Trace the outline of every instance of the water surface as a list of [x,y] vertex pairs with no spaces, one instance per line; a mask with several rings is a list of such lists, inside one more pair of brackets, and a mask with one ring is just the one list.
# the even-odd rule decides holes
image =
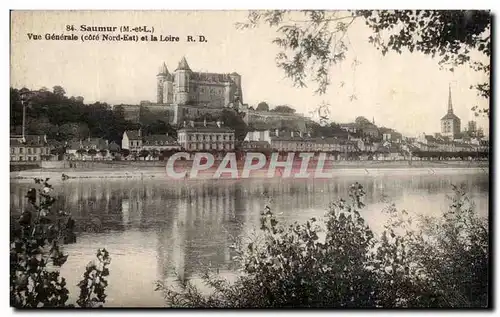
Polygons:
[[[438,215],[448,208],[449,202],[447,195],[452,194],[451,184],[465,185],[479,212],[486,217],[488,210],[488,174],[484,172],[461,170],[441,175],[426,173],[407,175],[403,173],[386,173],[374,175],[343,175],[330,180],[302,180],[266,179],[242,180],[168,181],[156,178],[134,179],[86,179],[63,181],[56,180],[52,183],[57,201],[54,208],[70,211],[76,221],[79,230],[77,243],[65,247],[70,255],[68,261],[62,268],[62,275],[66,277],[73,301],[78,292],[77,283],[81,278],[87,263],[94,258],[97,248],[104,247],[110,252],[112,259],[110,270],[107,306],[163,306],[163,300],[158,292],[154,292],[154,281],[160,279],[172,280],[175,275],[184,278],[194,277],[206,266],[218,267],[222,273],[231,275],[234,268],[231,264],[232,253],[230,247],[234,237],[246,235],[258,226],[260,212],[268,205],[283,222],[303,221],[311,217],[322,217],[329,203],[341,197],[346,198],[348,186],[357,181],[365,187],[367,205],[362,214],[375,231],[380,230],[385,218],[381,210],[390,202],[394,202],[397,208],[421,214]],[[11,209],[14,213],[28,205],[24,197],[32,182],[14,181],[11,185]]]

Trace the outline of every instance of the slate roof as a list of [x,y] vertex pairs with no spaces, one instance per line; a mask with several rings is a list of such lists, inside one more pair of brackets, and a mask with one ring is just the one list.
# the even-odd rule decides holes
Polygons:
[[177,144],[177,140],[171,136],[164,134],[159,134],[155,135],[151,135],[144,137],[144,140],[143,145],[175,145]]
[[234,130],[226,126],[221,125],[221,127],[217,126],[217,124],[216,123],[208,122],[206,124],[203,122],[194,122],[192,123],[186,124],[186,126],[182,127],[177,131],[180,132],[197,132],[218,133],[234,133]]
[[129,140],[139,140],[143,139],[139,136],[139,132],[136,130],[128,130],[130,131],[125,131],[126,134],[127,132],[127,138],[128,136]]
[[27,146],[36,147],[40,147],[47,146],[46,137],[45,135],[25,135],[24,139],[25,141],[24,143],[22,135],[11,135],[10,138],[10,146],[16,147]]
[[460,121],[458,120],[460,120],[459,117],[458,118],[455,114],[451,113],[447,113],[446,115],[441,118],[441,120],[446,120],[451,119]]

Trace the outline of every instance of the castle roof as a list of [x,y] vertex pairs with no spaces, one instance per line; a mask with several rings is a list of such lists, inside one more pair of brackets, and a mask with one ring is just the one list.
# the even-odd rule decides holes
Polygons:
[[185,57],[184,58],[184,55],[179,63],[177,68],[176,71],[179,70],[187,70],[191,71],[190,67],[189,66]]
[[169,75],[169,72],[167,67],[165,63],[165,62],[160,66],[158,75]]
[[229,82],[231,81],[230,77],[226,74],[218,73],[198,72],[191,72],[191,74],[190,78],[194,80],[212,82],[216,83],[221,82]]
[[458,117],[453,113],[447,113],[446,115],[441,118],[441,120],[447,120],[451,119],[456,120],[460,120],[459,117]]

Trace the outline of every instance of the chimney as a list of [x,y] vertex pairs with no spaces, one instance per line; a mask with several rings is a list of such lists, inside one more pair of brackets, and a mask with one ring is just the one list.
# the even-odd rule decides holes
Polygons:
[[279,136],[279,130],[277,127],[275,130],[275,135],[278,136]]

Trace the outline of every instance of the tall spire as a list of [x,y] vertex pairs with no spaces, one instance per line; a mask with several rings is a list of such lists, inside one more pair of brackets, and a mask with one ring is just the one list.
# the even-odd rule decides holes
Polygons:
[[452,100],[451,93],[451,86],[449,83],[449,89],[448,106],[448,114],[453,114]]

